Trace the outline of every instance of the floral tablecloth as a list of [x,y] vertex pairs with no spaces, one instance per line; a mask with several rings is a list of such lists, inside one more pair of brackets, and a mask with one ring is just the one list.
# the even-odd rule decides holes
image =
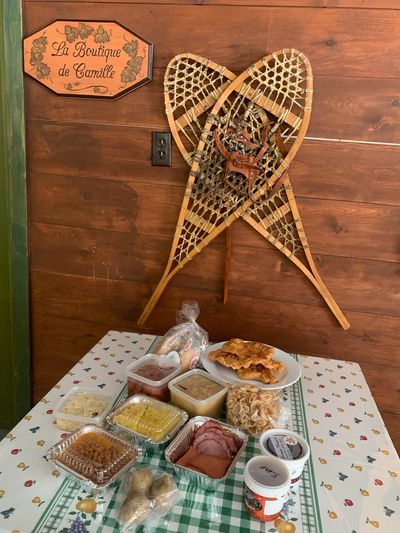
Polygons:
[[[311,459],[306,465],[299,491],[293,492],[285,505],[282,517],[274,522],[263,524],[250,518],[242,503],[244,465],[249,458],[260,453],[256,439],[250,438],[246,451],[231,475],[215,494],[202,492],[178,480],[182,499],[168,519],[158,527],[158,531],[227,531],[263,531],[285,533],[341,532],[366,533],[378,530],[394,533],[400,531],[400,462],[359,366],[355,363],[292,354],[302,367],[302,379],[282,392],[282,400],[290,408],[292,415],[288,427],[303,435],[311,445]],[[115,395],[115,405],[126,396],[125,366],[151,350],[157,340],[154,336],[110,331],[24,418],[0,443],[0,532],[17,533],[84,533],[117,531],[115,488],[95,497],[84,491],[72,478],[64,478],[44,457],[47,449],[61,438],[62,434],[55,426],[53,411],[60,398],[75,384],[91,386]],[[163,454],[147,452],[142,460],[169,470]]]

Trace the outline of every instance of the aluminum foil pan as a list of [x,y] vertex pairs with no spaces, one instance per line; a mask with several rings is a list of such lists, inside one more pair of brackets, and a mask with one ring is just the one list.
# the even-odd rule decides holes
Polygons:
[[[106,420],[109,425],[114,428],[118,428],[121,437],[124,433],[134,439],[137,444],[146,448],[157,448],[171,440],[188,420],[188,414],[184,411],[174,406],[154,399],[145,395],[137,394],[129,398],[116,409],[107,415]],[[168,413],[176,422],[172,428],[164,435],[158,439],[153,439],[147,435],[134,430],[120,423],[114,421],[114,417],[122,413],[127,408],[136,404],[146,405],[150,405],[158,409],[166,409]]]
[[[128,468],[138,459],[138,450],[137,446],[128,443],[100,427],[90,424],[82,427],[49,449],[45,457],[65,474],[72,475],[84,483],[88,488],[95,489],[105,488],[112,483]],[[97,437],[97,445],[99,449],[99,456],[91,460],[83,457],[77,449],[77,443],[81,439],[81,443],[89,441],[92,436],[95,443]],[[101,444],[105,440],[109,443],[117,448],[113,455],[118,454],[111,460],[101,460],[102,450]],[[105,445],[103,450],[107,449]]]
[[173,467],[177,475],[186,480],[190,485],[194,485],[205,490],[216,490],[219,485],[225,481],[235,467],[238,460],[247,445],[248,437],[245,433],[233,426],[217,421],[221,426],[235,435],[242,443],[225,474],[222,478],[216,479],[210,477],[204,474],[175,463],[188,451],[193,442],[197,431],[206,421],[214,419],[208,417],[198,416],[191,419],[176,437],[170,444],[165,451],[165,458]]

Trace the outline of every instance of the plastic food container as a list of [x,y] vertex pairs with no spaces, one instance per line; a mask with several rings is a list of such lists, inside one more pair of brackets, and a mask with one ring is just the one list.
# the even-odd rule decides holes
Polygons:
[[[174,363],[169,360],[166,361],[163,356],[148,354],[128,366],[126,370],[128,389],[128,396],[141,393],[152,397],[158,400],[168,402],[170,399],[170,392],[168,387],[168,383],[179,374],[181,369],[179,364]],[[140,375],[141,372],[145,375]]]
[[170,440],[188,420],[187,413],[176,407],[159,401],[147,396],[138,394],[129,398],[114,411],[109,414],[106,419],[108,423],[115,426],[133,436],[135,441],[144,446],[155,447],[164,444]]
[[103,426],[105,419],[113,404],[114,398],[97,390],[78,386],[71,388],[58,404],[54,414],[57,426],[60,430],[69,431],[73,431],[86,424],[95,424],[99,426]]
[[308,459],[310,454],[310,449],[308,443],[300,435],[285,429],[272,429],[263,433],[259,441],[260,448],[263,454],[270,457],[276,457],[282,461],[287,467],[290,473],[291,481],[291,488],[296,490],[300,481],[304,466]]
[[188,484],[196,486],[202,489],[215,491],[218,487],[230,474],[235,467],[237,462],[244,450],[247,444],[248,438],[246,434],[236,428],[218,421],[221,426],[233,433],[238,440],[242,443],[223,477],[215,479],[208,476],[202,473],[180,465],[176,463],[189,449],[193,442],[197,431],[203,424],[212,419],[209,417],[203,417],[199,416],[190,420],[170,444],[165,451],[165,458],[173,467],[177,475],[186,480]]
[[281,410],[280,405],[280,392],[275,390],[264,390],[248,383],[240,385],[232,385],[229,390],[226,403],[227,422],[254,436],[260,435],[268,429],[280,426],[284,422],[283,415],[280,417]]
[[88,487],[94,489],[105,488],[118,478],[122,472],[133,464],[138,459],[138,448],[103,429],[95,425],[86,425],[49,449],[46,458],[54,463],[65,474],[71,474],[80,480]]
[[276,458],[263,456],[255,456],[246,464],[244,474],[244,500],[248,511],[251,516],[261,521],[266,522],[272,521],[279,517],[284,504],[288,498],[290,483],[290,477],[288,469],[283,462]]
[[183,409],[188,413],[190,417],[197,416],[206,416],[218,419],[221,415],[225,399],[229,386],[226,382],[200,369],[194,369],[172,380],[168,385],[171,392],[171,403]]

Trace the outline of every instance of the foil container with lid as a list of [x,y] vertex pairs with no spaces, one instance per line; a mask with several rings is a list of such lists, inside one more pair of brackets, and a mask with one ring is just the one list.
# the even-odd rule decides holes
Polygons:
[[244,432],[234,427],[219,421],[217,421],[223,428],[231,432],[241,444],[237,452],[223,477],[217,479],[212,478],[205,474],[180,465],[176,463],[189,449],[193,442],[197,431],[206,421],[215,420],[209,417],[198,416],[191,419],[170,444],[165,451],[165,458],[173,467],[177,475],[186,480],[188,484],[196,486],[202,489],[215,491],[221,483],[223,483],[235,467],[238,460],[247,445],[248,437]]
[[[137,394],[129,398],[108,415],[106,419],[107,423],[115,429],[118,428],[120,435],[129,435],[136,443],[145,448],[156,448],[165,444],[173,438],[181,428],[188,421],[188,414],[184,411],[174,406],[154,399],[145,395]],[[136,430],[116,420],[117,416],[123,414],[124,412],[129,413],[129,408],[133,406],[149,406],[160,412],[164,412],[162,420],[155,424],[145,422],[141,423],[141,419],[132,419],[132,425],[139,426]],[[150,436],[154,434],[154,438]]]
[[[46,455],[46,459],[51,461],[54,465],[66,475],[71,475],[78,479],[87,487],[91,489],[101,489],[110,485],[128,468],[138,459],[139,452],[138,447],[93,424],[89,424],[82,427],[49,449]],[[85,445],[91,448],[90,452],[94,456],[89,458],[78,448]],[[110,449],[115,450],[112,459],[108,459]]]

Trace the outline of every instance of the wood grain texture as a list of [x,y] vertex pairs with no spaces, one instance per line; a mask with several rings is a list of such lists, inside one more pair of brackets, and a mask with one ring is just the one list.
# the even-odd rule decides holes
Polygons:
[[[151,134],[146,130],[113,129],[111,125],[104,131],[94,127],[84,128],[84,134],[76,125],[58,124],[34,128],[29,127],[31,143],[29,158],[32,170],[30,183],[35,191],[32,195],[34,218],[38,221],[38,214],[55,223],[78,225],[106,224],[117,229],[122,229],[110,219],[118,208],[120,214],[124,213],[133,199],[130,192],[135,182],[150,183],[154,186],[161,185],[181,186],[186,182],[188,174],[187,167],[173,144],[173,167],[152,167],[150,156]],[[400,147],[305,141],[291,166],[291,179],[296,195],[314,198],[400,206],[400,197],[398,193],[398,176],[400,172]],[[86,151],[88,162],[78,148],[87,134],[91,138]],[[71,161],[79,161],[79,166],[71,165]]]
[[[146,282],[155,285],[161,276],[171,243],[171,237],[148,237],[130,233],[34,223],[31,227],[31,267],[47,272],[115,280]],[[229,294],[251,298],[255,293],[260,298],[324,307],[322,300],[300,271],[271,246],[259,249],[237,239],[238,222],[232,229],[234,246],[232,252]],[[375,313],[383,315],[400,316],[400,291],[393,281],[399,273],[399,266],[395,263],[348,258],[340,258],[328,255],[314,255],[318,269],[344,310]],[[225,247],[222,235],[176,276],[175,286],[187,289],[203,289],[218,294],[221,288]],[[348,287],[348,279],[357,280],[356,286]],[[249,256],[259,255],[259,261],[249,261]],[[243,233],[251,233],[251,229],[244,226]]]
[[[193,288],[182,288],[171,282],[146,326],[152,331],[162,333],[174,324],[175,309],[180,308],[181,300],[192,297],[198,300],[203,311],[199,320],[201,324],[215,341],[231,338],[243,331],[249,339],[256,339],[278,346],[287,351],[314,354],[320,353],[341,359],[360,361],[368,361],[377,356],[383,365],[393,361],[393,354],[398,354],[400,318],[353,312],[348,313],[352,328],[345,332],[341,331],[325,308],[295,303],[265,300],[252,296],[233,295],[224,306],[220,293]],[[96,322],[114,329],[132,330],[139,313],[151,290],[151,285],[140,282],[58,274],[32,269],[32,292],[35,306],[46,310],[47,315]],[[310,320],[306,323],[294,319],[305,314]],[[382,351],[382,344],[387,348]]]
[[[307,54],[313,67],[315,87],[309,137],[398,144],[400,136],[400,64],[393,59],[400,55],[399,5],[391,0],[278,0],[132,1],[24,1],[26,35],[57,18],[116,19],[155,42],[154,82],[114,102],[56,97],[28,78],[26,84],[32,298],[34,396],[37,401],[109,329],[135,330],[137,318],[164,270],[189,170],[174,146],[172,168],[151,167],[151,131],[168,129],[164,112],[162,80],[166,64],[176,53],[191,52],[209,57],[238,73],[267,52],[284,46],[295,47]],[[162,334],[174,323],[175,312],[185,298],[197,298],[202,311],[200,321],[214,341],[238,336],[268,342],[289,351],[359,361],[396,445],[400,445],[400,412],[393,398],[399,394],[395,376],[399,369],[400,323],[399,257],[400,247],[400,146],[305,140],[289,170],[303,221],[319,271],[351,322],[350,330],[342,332],[306,278],[242,220],[234,223],[230,296],[226,305],[222,304],[224,237],[220,237],[175,277],[143,331]]]
[[[207,57],[213,51],[213,60],[221,64],[228,65],[232,71],[242,71],[267,52],[284,48],[295,48],[302,51],[312,63],[314,75],[333,75],[371,77],[371,71],[377,77],[396,78],[400,73],[400,62],[395,61],[400,49],[400,35],[399,12],[395,10],[364,10],[322,9],[262,7],[246,7],[246,24],[240,12],[244,8],[227,6],[165,5],[137,4],[133,10],[128,4],[112,3],[112,10],[106,3],[39,2],[25,2],[25,34],[31,34],[47,24],[49,20],[76,18],[91,20],[95,11],[97,20],[116,19],[133,30],[138,29],[145,38],[152,39],[155,47],[154,66],[165,68],[170,59],[178,53],[189,51]],[[252,37],[248,36],[250,27]]]
[[[384,81],[373,78],[344,78],[333,76],[314,77],[314,97],[313,110],[307,136],[313,137],[351,139],[362,141],[398,142],[400,135],[400,79],[389,79]],[[91,124],[98,124],[97,128],[104,129],[104,124],[127,125],[164,129],[168,127],[165,115],[162,80],[165,69],[155,69],[153,82],[140,89],[114,102],[103,100],[60,97],[53,94],[30,78],[26,78],[28,118],[45,120]]]
[[[152,4],[181,5],[195,5],[199,6],[206,5],[215,5],[236,6],[249,7],[254,6],[273,7],[295,7],[336,8],[383,9],[400,9],[398,0],[152,0]],[[118,0],[118,3],[135,4],[142,4],[144,0]],[[72,3],[93,3],[93,0],[68,0]],[[110,0],[95,0],[99,3],[110,3]],[[38,0],[25,0],[25,3],[36,2]],[[42,0],[48,2],[57,2],[60,0]]]
[[[354,202],[308,198],[297,195],[298,204],[313,253],[394,262],[398,261],[400,239],[398,229],[400,222],[400,207],[363,203],[354,204]],[[139,182],[125,186],[126,193],[130,198],[130,230],[136,234],[145,235],[149,237],[164,236],[172,239],[184,190],[183,185],[175,187]],[[271,246],[254,231],[238,221],[234,226],[236,234],[235,239],[236,244],[245,244],[265,249]],[[41,221],[39,209],[32,206],[34,220]],[[82,207],[85,202],[83,193],[80,200]],[[86,198],[90,198],[90,188],[87,193]],[[80,217],[85,217],[84,212]]]

